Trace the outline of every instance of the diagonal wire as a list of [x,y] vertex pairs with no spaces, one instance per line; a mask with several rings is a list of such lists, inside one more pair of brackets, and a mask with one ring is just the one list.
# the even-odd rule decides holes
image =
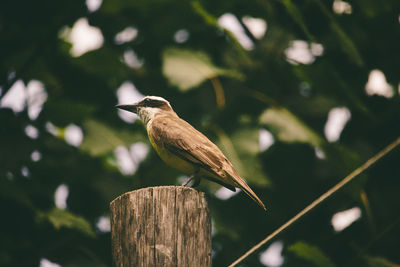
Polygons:
[[351,181],[356,177],[378,161],[380,159],[390,152],[400,144],[400,136],[398,138],[363,164],[348,175],[342,180],[314,201],[292,218],[282,225],[272,233],[249,250],[230,265],[228,267],[234,267],[262,246],[292,225],[294,223],[310,211],[339,190]]

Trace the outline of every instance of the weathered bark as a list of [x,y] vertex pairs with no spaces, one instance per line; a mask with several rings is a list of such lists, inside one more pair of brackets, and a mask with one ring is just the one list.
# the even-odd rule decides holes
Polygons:
[[191,188],[179,186],[163,186],[146,188],[125,193],[111,202],[110,206],[112,250],[114,265],[119,267],[138,266],[211,266],[211,222],[208,207],[203,193]]

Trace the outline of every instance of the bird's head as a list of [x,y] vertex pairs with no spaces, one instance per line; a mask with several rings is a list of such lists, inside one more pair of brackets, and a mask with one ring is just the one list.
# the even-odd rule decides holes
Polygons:
[[142,99],[136,103],[132,104],[120,104],[115,107],[137,114],[140,118],[146,125],[155,115],[161,112],[174,112],[169,102],[162,97],[154,96],[147,96]]

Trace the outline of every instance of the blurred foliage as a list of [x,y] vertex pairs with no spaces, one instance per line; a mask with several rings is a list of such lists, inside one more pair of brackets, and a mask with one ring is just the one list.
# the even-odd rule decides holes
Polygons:
[[88,120],[83,122],[82,126],[85,131],[85,138],[80,148],[84,151],[88,152],[91,156],[99,156],[108,154],[112,153],[117,146],[126,146],[144,139],[142,135],[132,133],[127,130],[122,130],[116,131],[103,124],[100,122],[92,120]]
[[[148,186],[177,184],[180,173],[163,164],[152,149],[133,175],[122,175],[116,163],[115,148],[139,142],[148,143],[145,130],[139,121],[129,124],[120,119],[114,106],[118,103],[116,91],[125,82],[130,80],[143,95],[159,95],[169,100],[178,114],[217,143],[268,207],[267,214],[242,193],[225,200],[217,199],[213,193],[220,187],[204,180],[199,189],[207,193],[216,232],[213,236],[213,266],[226,266],[400,134],[399,84],[400,80],[399,0],[378,1],[366,0],[350,1],[352,14],[336,14],[332,9],[333,1],[309,0],[293,1],[136,1],[130,0],[104,1],[98,10],[89,13],[84,1],[53,1],[1,0],[0,5],[0,99],[20,80],[27,84],[33,79],[43,82],[48,97],[38,118],[31,119],[26,108],[20,113],[5,107],[0,108],[0,208],[3,214],[0,223],[0,266],[39,266],[40,258],[46,258],[63,266],[111,266],[110,234],[99,230],[97,223],[100,217],[108,215],[109,202],[126,191]],[[400,184],[399,151],[395,151],[277,238],[284,242],[284,266],[398,266],[400,262],[400,210],[398,195]],[[100,29],[105,40],[102,47],[77,57],[70,55],[71,44],[61,37],[61,32],[85,16],[91,25]],[[323,134],[328,112],[335,107],[347,107],[352,114],[337,142],[328,142]],[[365,88],[369,74],[375,68],[383,72],[394,93],[390,98],[366,95]],[[314,43],[322,45],[323,53],[314,56],[312,62],[302,63],[286,58],[287,52],[295,40],[304,40],[310,51]],[[218,18],[227,13],[234,14],[247,37],[255,46],[252,50],[245,50],[233,33],[218,24]],[[335,232],[331,225],[332,214],[356,206],[362,209],[362,217],[343,231]],[[242,19],[247,16],[264,19],[267,23],[267,33],[259,40]],[[65,141],[66,127],[72,123],[83,129],[83,143],[79,146],[72,146]],[[57,209],[54,200],[55,190],[61,183],[69,187],[66,210]],[[262,127],[273,134],[275,143],[265,151],[259,150],[259,131]],[[115,36],[127,27],[135,27],[139,33],[134,39],[124,43],[115,43]],[[132,68],[124,60],[125,51],[133,51],[141,63]],[[244,261],[243,266],[262,266],[258,252]],[[173,37],[180,29],[188,32],[187,40],[176,42]],[[33,139],[25,133],[28,125],[35,127],[39,134]],[[53,134],[48,130],[50,121],[60,134]],[[316,157],[316,147],[324,154],[323,158]],[[34,160],[34,151],[41,156]]]
[[306,260],[310,262],[315,266],[328,267],[333,267],[334,265],[330,260],[330,259],[325,256],[323,252],[322,253],[318,247],[310,246],[309,244],[299,241],[294,244],[293,244],[288,247],[288,251],[292,252],[297,255],[297,256]]
[[204,80],[223,75],[236,77],[240,77],[240,75],[232,71],[222,69],[214,66],[208,56],[201,52],[179,49],[170,48],[165,50],[163,54],[163,73],[168,79],[171,85],[177,87],[183,91],[199,86]]
[[294,142],[301,142],[308,143],[317,147],[321,145],[322,140],[313,130],[309,128],[303,123],[293,114],[289,111],[285,109],[279,108],[270,108],[261,114],[260,121],[261,125],[265,124],[270,130],[280,141],[289,143]]
[[70,213],[70,212],[61,209],[55,208],[49,212],[44,214],[40,214],[39,217],[41,219],[46,219],[50,221],[56,229],[58,229],[62,227],[73,228],[74,228],[82,232],[88,234],[86,235],[94,236],[94,233],[91,224],[90,224],[83,218]]

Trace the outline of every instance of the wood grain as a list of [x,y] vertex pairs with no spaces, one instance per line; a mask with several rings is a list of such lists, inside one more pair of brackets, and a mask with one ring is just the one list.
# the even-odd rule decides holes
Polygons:
[[113,200],[110,204],[112,250],[114,265],[119,267],[132,266],[211,266],[211,222],[208,207],[203,193],[191,188],[179,186],[163,186],[146,188],[125,193]]

